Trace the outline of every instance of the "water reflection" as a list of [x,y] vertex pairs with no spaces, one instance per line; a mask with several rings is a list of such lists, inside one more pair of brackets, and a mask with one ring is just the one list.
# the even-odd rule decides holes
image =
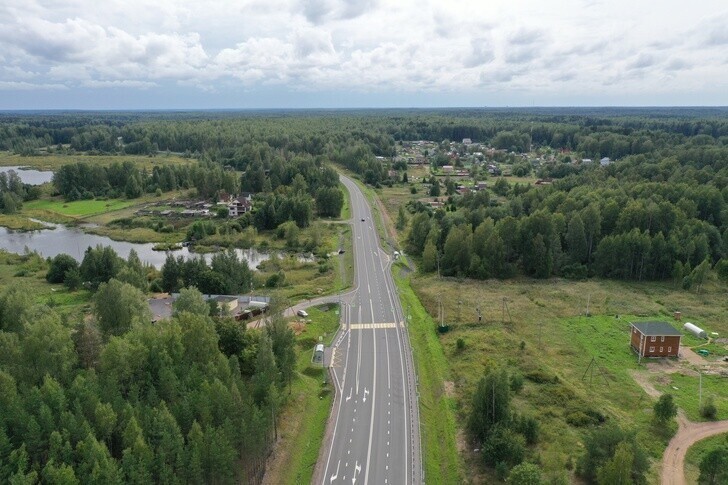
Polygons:
[[31,185],[40,185],[44,183],[52,181],[53,173],[52,171],[40,171],[33,169],[25,169],[20,166],[8,166],[4,167],[0,167],[0,173],[4,172],[6,173],[12,170],[17,173],[23,183]]
[[[89,246],[94,247],[98,245],[110,246],[122,257],[126,259],[132,248],[136,251],[142,261],[151,264],[157,268],[161,268],[166,258],[166,253],[162,251],[154,251],[151,243],[145,244],[116,241],[104,236],[88,234],[76,228],[42,222],[53,229],[25,232],[16,232],[0,227],[0,248],[15,253],[22,253],[27,249],[31,251],[36,251],[45,257],[53,257],[62,253],[69,254],[79,261],[83,259],[83,254]],[[271,253],[263,252],[253,249],[236,249],[239,258],[246,260],[251,268],[255,268],[262,262],[270,259]],[[176,256],[187,258],[203,256],[209,262],[213,254],[200,255],[191,251],[187,248],[172,252]],[[300,260],[311,262],[312,258],[299,257]]]

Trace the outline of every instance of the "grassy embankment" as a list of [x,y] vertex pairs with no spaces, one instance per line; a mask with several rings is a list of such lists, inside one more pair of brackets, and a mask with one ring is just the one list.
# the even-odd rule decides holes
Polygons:
[[456,411],[457,406],[453,395],[446,393],[444,383],[451,379],[448,362],[435,332],[435,324],[411,288],[409,278],[401,274],[404,265],[399,263],[394,266],[394,278],[405,314],[409,315],[408,322],[408,332],[413,352],[418,382],[422,455],[426,481],[430,483],[460,483],[464,474],[462,461],[458,453],[456,441],[457,423]]
[[310,483],[323,439],[326,424],[333,399],[333,386],[329,383],[324,383],[325,370],[311,363],[314,346],[322,336],[322,343],[329,344],[339,327],[339,315],[338,304],[307,308],[310,322],[296,327],[299,333],[296,337],[297,345],[297,365],[298,375],[292,387],[292,392],[285,410],[280,418],[279,425],[280,440],[276,448],[275,457],[269,464],[265,484],[297,484]]
[[728,447],[728,434],[721,434],[699,441],[688,449],[686,456],[684,469],[686,478],[689,483],[698,483],[698,479],[700,474],[699,466],[701,461],[707,452],[718,446]]
[[0,226],[16,231],[32,231],[47,228],[44,224],[32,220],[24,216],[16,214],[8,215],[10,214],[0,214]]

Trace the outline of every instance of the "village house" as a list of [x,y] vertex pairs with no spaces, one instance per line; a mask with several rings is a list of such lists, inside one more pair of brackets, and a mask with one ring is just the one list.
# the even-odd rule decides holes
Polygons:
[[228,205],[228,217],[238,217],[248,212],[252,209],[252,193],[243,193],[238,197],[232,200]]
[[608,157],[602,157],[604,158],[600,159],[600,165],[603,167],[611,165],[614,162]]
[[678,357],[682,333],[666,322],[650,321],[646,322],[631,323],[631,348],[637,353],[640,358],[649,357]]

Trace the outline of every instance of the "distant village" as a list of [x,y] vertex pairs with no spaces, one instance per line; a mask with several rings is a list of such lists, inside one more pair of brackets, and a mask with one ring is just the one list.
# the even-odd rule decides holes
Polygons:
[[[387,175],[391,182],[400,182],[405,167],[420,168],[429,175],[419,180],[410,179],[410,182],[422,182],[425,186],[429,186],[429,177],[448,178],[456,180],[456,191],[459,195],[485,190],[489,184],[484,180],[479,180],[479,176],[487,177],[514,176],[512,169],[515,164],[528,162],[533,170],[545,165],[567,160],[573,165],[593,165],[597,163],[602,167],[608,167],[615,162],[608,157],[604,157],[597,161],[587,158],[573,157],[568,149],[557,150],[541,149],[526,153],[519,153],[505,149],[499,149],[475,142],[466,137],[460,142],[445,142],[441,143],[426,140],[404,141],[397,145],[397,153],[393,158],[377,156],[381,161],[392,163]],[[223,209],[229,218],[236,218],[252,210],[254,193],[244,192],[238,195],[220,193],[215,202],[205,199],[193,199],[162,201],[148,204],[134,213],[138,216],[154,216],[172,218],[192,218],[221,217]],[[536,185],[548,185],[552,183],[552,178],[537,178],[532,182]],[[434,206],[441,206],[442,202],[438,199],[428,202]]]
[[238,217],[248,212],[252,209],[253,205],[252,199],[254,194],[249,192],[244,192],[239,195],[235,196],[223,193],[218,197],[218,201],[214,203],[204,199],[194,200],[182,200],[162,201],[149,204],[134,213],[138,216],[156,216],[174,218],[212,217],[219,215],[219,210],[223,209],[227,211],[227,216],[231,218]]

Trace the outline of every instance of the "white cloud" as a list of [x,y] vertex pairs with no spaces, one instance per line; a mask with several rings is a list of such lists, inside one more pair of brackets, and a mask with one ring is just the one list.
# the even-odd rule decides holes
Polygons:
[[69,88],[63,84],[35,83],[31,83],[23,81],[0,81],[0,90],[19,91],[44,90],[65,90]]
[[[720,0],[688,4],[680,0],[666,0],[659,4],[629,0],[592,1],[566,0],[559,2],[495,0],[463,0],[454,7],[431,0],[209,0],[205,2],[118,0],[99,2],[92,0],[9,0],[0,5],[0,54],[3,64],[0,74],[6,89],[57,89],[26,86],[148,89],[168,83],[213,93],[238,87],[250,89],[274,87],[286,92],[335,90],[380,93],[477,92],[485,87],[505,93],[590,93],[594,96],[651,92],[687,92],[698,86],[711,86],[711,92],[728,92],[726,56],[728,13]],[[52,84],[30,83],[35,79],[51,79]]]
[[134,88],[145,89],[157,87],[157,83],[153,82],[134,80],[87,80],[82,83],[83,86],[93,88]]

